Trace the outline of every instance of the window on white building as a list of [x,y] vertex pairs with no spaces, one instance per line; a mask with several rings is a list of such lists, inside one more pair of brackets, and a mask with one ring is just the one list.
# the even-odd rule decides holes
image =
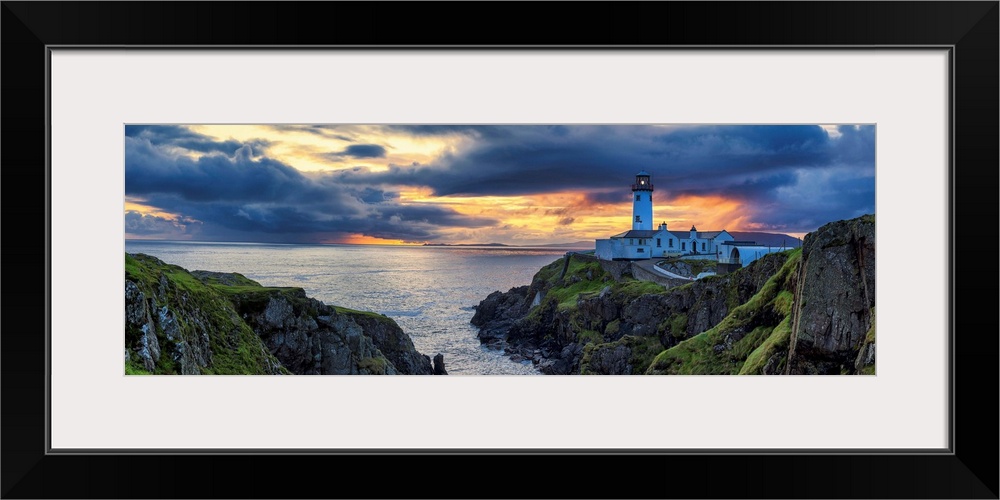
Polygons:
[[661,240],[660,238],[656,238],[656,245],[658,248],[661,247]]
[[702,242],[702,251],[705,251],[706,249],[706,243],[704,242]]
[[686,243],[684,242],[682,242],[681,245],[682,250],[686,250]]

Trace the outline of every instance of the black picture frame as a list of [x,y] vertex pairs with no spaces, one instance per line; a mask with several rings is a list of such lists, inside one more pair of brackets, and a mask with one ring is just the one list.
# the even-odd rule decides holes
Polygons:
[[[2,380],[2,494],[4,498],[192,498],[422,497],[787,498],[998,498],[997,314],[991,309],[979,310],[971,303],[997,304],[997,258],[976,258],[972,250],[983,250],[970,235],[993,231],[998,225],[998,94],[999,2],[674,2],[558,3],[543,9],[536,3],[17,2],[2,4],[2,143],[4,234],[3,257],[8,266],[8,286],[3,290]],[[336,455],[306,454],[48,454],[46,393],[49,255],[47,167],[47,47],[166,46],[413,46],[483,46],[696,47],[950,47],[952,76],[951,265],[953,328],[951,452],[926,454],[648,454],[436,453]],[[457,487],[454,477],[471,477],[483,489],[470,491]],[[331,471],[329,478],[310,478],[307,471],[318,466]],[[558,12],[572,10],[574,22]],[[634,423],[659,428],[660,422]],[[364,481],[373,474],[385,481]]]

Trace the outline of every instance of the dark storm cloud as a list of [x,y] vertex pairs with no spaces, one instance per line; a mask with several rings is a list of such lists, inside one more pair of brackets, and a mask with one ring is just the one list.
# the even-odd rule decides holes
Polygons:
[[169,235],[182,233],[186,231],[188,226],[199,225],[201,222],[188,218],[183,218],[179,220],[170,219],[149,214],[142,214],[137,211],[127,211],[125,214],[125,232],[136,235]]
[[874,166],[874,155],[875,149],[876,131],[874,126],[858,126],[844,125],[838,127],[838,132],[843,135],[837,140],[838,146],[835,150],[835,159],[844,162],[851,162]]
[[[473,228],[493,225],[499,222],[491,218],[464,216],[446,207],[431,205],[405,206],[398,204],[398,192],[371,187],[347,186],[338,183],[329,175],[306,175],[279,161],[254,154],[252,148],[246,145],[236,149],[233,155],[210,154],[194,159],[169,152],[151,142],[148,135],[140,134],[125,137],[125,188],[127,194],[163,211],[202,221],[201,236],[211,239],[239,238],[244,239],[260,237],[260,241],[313,241],[359,234],[411,241],[423,241],[437,238],[442,228],[461,227]],[[141,229],[140,220],[133,226]]]
[[184,127],[173,125],[125,125],[125,137],[148,139],[153,144],[160,146],[173,146],[203,153],[217,152],[231,155],[238,149],[247,145],[253,147],[256,151],[260,151],[271,143],[260,139],[247,143],[232,140],[222,141],[217,141],[207,136],[191,131]]
[[358,199],[366,203],[380,203],[397,199],[399,198],[399,194],[394,192],[389,192],[377,189],[367,187],[360,190],[350,190]]
[[586,204],[593,205],[616,204],[631,200],[631,192],[621,189],[616,190],[604,191],[591,191],[584,194]]
[[875,187],[874,178],[859,177],[858,172],[851,169],[840,169],[827,172],[804,174],[800,181],[801,188],[783,193],[769,202],[755,205],[756,221],[761,229],[786,230],[790,232],[802,232],[814,229],[821,225],[831,221],[853,218],[861,215],[875,213]]
[[[810,231],[824,222],[874,212],[875,126],[839,126],[839,137],[832,138],[820,126],[696,126],[690,127],[521,125],[391,125],[383,128],[400,134],[457,138],[450,151],[433,160],[374,169],[362,166],[321,176],[304,174],[280,162],[262,155],[264,142],[249,145],[232,141],[216,141],[178,126],[126,127],[126,192],[161,204],[156,206],[203,220],[207,227],[303,234],[358,233],[413,240],[433,238],[440,227],[484,227],[497,222],[491,219],[463,217],[441,206],[399,207],[398,191],[405,187],[428,188],[436,196],[532,195],[559,191],[581,193],[587,205],[627,203],[635,173],[642,169],[652,173],[657,207],[686,196],[719,197],[739,201],[754,225],[794,232]],[[335,159],[385,158],[393,144],[378,145],[360,136],[341,151],[320,154]],[[281,125],[277,130],[296,130],[348,140],[357,135],[350,127]],[[170,152],[172,147],[207,153],[195,161]]]
[[[866,191],[872,196],[860,205],[847,195],[844,202],[825,207],[831,218],[874,203],[874,126],[840,126],[841,137],[832,139],[822,127],[802,125],[778,126],[741,126],[737,125],[680,127],[616,126],[393,126],[397,130],[426,135],[462,134],[474,138],[471,143],[426,165],[410,166],[390,165],[388,170],[374,171],[362,168],[336,174],[341,183],[363,185],[380,184],[426,186],[437,196],[526,195],[558,191],[585,191],[593,201],[622,202],[635,173],[642,169],[652,173],[658,199],[662,202],[686,195],[717,196],[739,200],[752,209],[767,204],[781,206],[766,223],[780,224],[814,205],[810,199],[825,199],[829,186],[802,184],[802,178],[814,173],[846,168],[856,173],[844,188],[852,192]],[[789,191],[802,191],[798,206],[784,202]],[[620,195],[608,188],[620,185],[624,193]]]
[[[781,171],[759,176],[747,177],[740,179],[732,179],[729,183],[722,185],[716,185],[693,182],[685,189],[679,190],[675,189],[672,198],[682,195],[709,196],[723,194],[728,197],[743,200],[771,200],[778,196],[778,188],[796,185],[799,176],[793,171]],[[684,182],[676,185],[687,185],[690,183]],[[670,199],[665,195],[663,199]],[[672,193],[663,193],[667,195]]]
[[387,152],[386,148],[382,146],[373,144],[353,144],[348,146],[342,151],[334,153],[329,153],[328,156],[333,157],[347,157],[359,159],[370,158],[382,158],[386,156]]
[[126,194],[143,195],[158,193],[169,193],[187,201],[212,201],[223,200],[267,202],[286,202],[307,197],[311,199],[323,199],[325,195],[318,186],[298,171],[280,162],[267,158],[253,158],[251,147],[245,146],[237,149],[234,156],[216,155],[202,156],[195,160],[182,156],[173,156],[165,153],[145,139],[126,138],[125,167],[125,180]]
[[[830,164],[833,152],[825,132],[819,127],[794,126],[780,127],[752,126],[704,127],[656,130],[648,127],[554,126],[501,126],[497,127],[466,127],[481,137],[474,145],[456,153],[444,156],[434,164],[415,168],[395,166],[384,172],[343,172],[343,181],[360,183],[379,182],[424,185],[432,188],[436,195],[518,195],[565,190],[605,189],[612,183],[630,184],[633,173],[644,169],[654,174],[654,183],[669,184],[672,190],[701,189],[707,184],[738,187],[749,177],[763,176],[776,170]],[[706,175],[713,181],[706,184]]]

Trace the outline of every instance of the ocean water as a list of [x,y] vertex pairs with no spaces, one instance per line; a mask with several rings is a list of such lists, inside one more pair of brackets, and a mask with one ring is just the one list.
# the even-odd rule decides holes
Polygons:
[[483,347],[476,336],[478,330],[469,323],[474,313],[473,307],[493,291],[506,291],[512,287],[529,284],[535,271],[564,255],[565,250],[504,247],[423,247],[329,245],[296,245],[149,241],[129,240],[125,246],[125,252],[149,254],[186,269],[241,273],[265,286],[293,286],[305,288],[307,295],[331,305],[381,313],[394,319],[412,339],[418,351],[429,356],[442,352],[449,375],[503,375],[540,373],[528,362],[515,363],[498,351]]

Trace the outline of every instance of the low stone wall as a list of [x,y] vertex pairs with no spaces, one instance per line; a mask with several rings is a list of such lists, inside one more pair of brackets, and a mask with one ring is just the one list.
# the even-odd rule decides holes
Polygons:
[[[645,281],[651,281],[662,285],[669,288],[687,283],[689,281],[671,278],[652,271],[650,271],[631,261],[611,261],[593,258],[592,256],[587,256],[594,260],[598,261],[603,269],[610,274],[617,281],[621,281],[623,275],[628,274],[637,279]],[[574,260],[581,255],[573,255]]]
[[718,257],[714,254],[689,254],[679,256],[684,259],[699,260],[714,260]]
[[572,256],[572,259],[577,260],[592,262],[596,261],[601,260],[592,253],[579,253],[571,252]]
[[631,274],[632,264],[628,261],[610,261],[597,259],[603,269],[607,272],[611,274],[616,281],[621,280],[623,274],[627,273]]

